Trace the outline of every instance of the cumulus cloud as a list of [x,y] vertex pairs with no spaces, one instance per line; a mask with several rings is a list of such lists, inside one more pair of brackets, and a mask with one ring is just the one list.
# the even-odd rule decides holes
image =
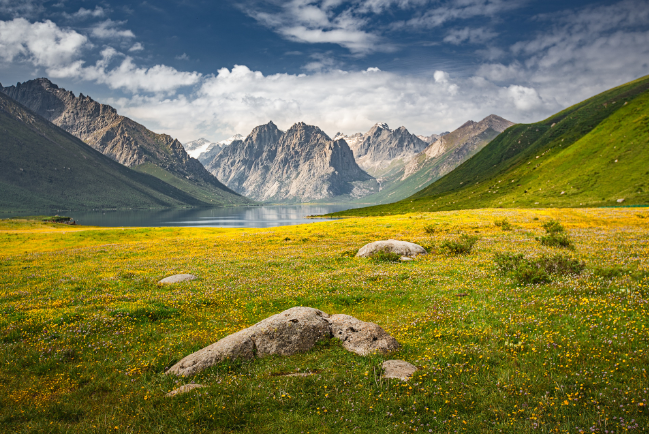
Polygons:
[[153,96],[112,101],[122,112],[139,120],[157,131],[165,131],[185,141],[204,136],[217,140],[237,133],[248,134],[253,127],[272,120],[285,130],[298,120],[317,125],[330,134],[340,131],[351,133],[367,130],[378,121],[385,121],[392,125],[404,125],[413,133],[426,134],[455,129],[469,119],[479,120],[493,112],[517,121],[534,120],[539,110],[553,111],[559,108],[555,105],[548,104],[536,94],[536,99],[523,88],[510,90],[506,87],[499,87],[485,80],[455,79],[445,71],[436,71],[432,77],[404,76],[371,68],[364,71],[344,71],[336,70],[312,74],[279,74],[267,75],[241,65],[219,70],[217,75],[204,78],[199,89],[193,95],[168,98]]
[[41,23],[31,23],[23,18],[16,18],[11,21],[0,21],[0,57],[6,61],[10,62],[18,58],[27,58],[33,65],[53,69],[67,66],[76,61],[82,50],[88,43],[87,37],[72,30],[59,28],[56,24],[48,20]]
[[[93,45],[88,37],[70,29],[63,29],[50,21],[32,23],[22,18],[17,18],[11,21],[0,21],[0,59],[6,62],[26,62],[44,69],[51,78],[79,78],[105,84],[114,89],[124,89],[134,92],[172,92],[180,87],[194,85],[200,81],[202,74],[195,72],[184,72],[165,65],[157,65],[148,68],[137,66],[131,57],[125,56],[109,46],[101,52],[101,58],[93,65],[87,65],[82,57]],[[121,57],[119,64],[111,68],[111,62]]]
[[0,14],[15,17],[30,17],[36,15],[44,10],[42,3],[42,0],[0,0]]

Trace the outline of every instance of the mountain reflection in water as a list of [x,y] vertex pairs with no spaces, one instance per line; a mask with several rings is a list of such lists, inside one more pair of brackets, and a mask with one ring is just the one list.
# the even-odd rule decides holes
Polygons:
[[354,208],[353,205],[300,205],[244,207],[149,210],[101,211],[91,212],[66,212],[66,214],[74,218],[79,225],[115,227],[165,227],[169,226],[182,227],[199,227],[258,228],[302,224],[322,221],[322,219],[308,219],[304,217],[311,215],[320,215]]

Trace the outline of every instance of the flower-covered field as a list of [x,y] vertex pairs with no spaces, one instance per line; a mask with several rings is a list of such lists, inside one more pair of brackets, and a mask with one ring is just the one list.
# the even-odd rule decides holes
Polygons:
[[[338,220],[270,229],[88,228],[18,220],[0,220],[0,431],[13,433],[142,432],[276,433],[529,432],[612,433],[649,432],[649,210],[625,209],[477,210]],[[311,306],[329,313],[346,313],[378,324],[398,339],[403,346],[396,354],[362,357],[348,352],[334,339],[305,354],[225,363],[189,379],[164,375],[164,370],[189,353],[292,306]],[[551,274],[549,283],[531,284],[498,270],[496,253],[523,254],[527,260],[559,254],[586,264],[581,273]],[[431,253],[410,262],[398,263],[352,258],[357,249],[369,242],[389,237],[423,244]],[[392,358],[407,360],[420,368],[409,382],[381,379],[381,362]],[[575,249],[541,245],[542,225],[551,219],[561,222]],[[462,234],[479,237],[469,254],[452,254],[442,243],[459,239]],[[199,279],[174,285],[157,285],[159,279],[177,273],[194,273]],[[164,396],[170,390],[193,381],[208,386],[170,399]],[[313,373],[302,377],[286,377],[286,373]]]

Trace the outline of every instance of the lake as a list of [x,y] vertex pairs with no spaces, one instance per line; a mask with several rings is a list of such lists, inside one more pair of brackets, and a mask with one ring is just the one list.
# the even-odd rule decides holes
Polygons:
[[342,205],[291,205],[248,207],[204,208],[182,209],[81,212],[72,211],[59,213],[74,218],[79,225],[115,227],[164,227],[168,226],[189,227],[260,228],[311,223],[322,221],[324,219],[308,219],[304,217],[311,215],[320,215],[350,209],[358,206]]

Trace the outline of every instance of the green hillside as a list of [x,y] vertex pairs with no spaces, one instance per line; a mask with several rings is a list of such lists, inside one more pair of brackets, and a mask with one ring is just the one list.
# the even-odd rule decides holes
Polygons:
[[379,215],[421,211],[430,211],[495,207],[583,207],[649,204],[649,77],[644,77],[600,94],[535,124],[518,124],[507,129],[476,155],[436,182],[406,199],[396,203],[340,212],[334,215]]
[[208,205],[185,192],[150,175],[134,171],[112,160],[61,129],[28,110],[0,92],[0,213],[12,213],[39,210],[115,208],[152,208]]

